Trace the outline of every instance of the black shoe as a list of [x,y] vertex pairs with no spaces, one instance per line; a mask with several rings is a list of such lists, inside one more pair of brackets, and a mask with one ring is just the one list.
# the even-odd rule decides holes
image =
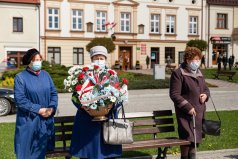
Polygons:
[[188,159],[188,157],[182,157],[181,155],[181,159]]

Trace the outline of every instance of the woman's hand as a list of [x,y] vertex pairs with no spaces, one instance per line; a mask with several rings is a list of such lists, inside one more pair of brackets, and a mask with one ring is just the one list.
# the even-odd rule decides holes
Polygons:
[[191,110],[187,113],[190,115],[192,115],[196,116],[196,112],[194,108],[190,109]]
[[199,96],[200,101],[202,104],[205,103],[206,99],[207,99],[207,95],[205,94],[200,94],[200,98]]
[[51,115],[53,112],[54,111],[53,108],[41,108],[38,113],[39,114],[43,117],[47,118],[47,117],[51,116]]
[[48,117],[47,108],[40,108],[39,112],[37,113],[39,114],[43,117]]
[[89,110],[87,107],[83,106],[81,106],[81,109],[84,109],[87,113]]

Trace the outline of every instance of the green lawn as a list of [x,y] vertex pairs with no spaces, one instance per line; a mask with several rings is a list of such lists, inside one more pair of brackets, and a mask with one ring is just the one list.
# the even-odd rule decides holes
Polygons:
[[[204,73],[205,78],[212,79],[214,79],[214,75],[212,74],[215,74],[217,71],[217,69],[202,69],[203,75]],[[235,76],[234,76],[232,81],[229,81],[230,82],[238,83],[238,70],[233,69],[230,71],[235,72],[236,72]],[[228,79],[228,77],[222,76],[218,78],[221,80],[228,81]],[[228,69],[227,71],[229,71]],[[222,70],[223,72],[223,69]]]
[[[238,111],[220,111],[219,114],[221,118],[222,122],[222,131],[221,136],[217,137],[211,136],[206,136],[203,143],[199,148],[199,151],[210,150],[229,149],[238,148],[238,141],[237,137],[238,127],[238,120],[237,115],[238,117]],[[14,159],[14,135],[15,123],[1,123],[0,126],[0,149],[1,159]],[[146,150],[127,152],[123,153],[123,156],[131,156],[148,155],[152,155],[157,153],[156,149],[146,149]],[[216,119],[216,115],[215,112],[208,112],[207,115],[207,119]],[[174,154],[179,153],[179,147],[174,147],[168,151],[170,152],[168,153],[172,153]],[[172,136],[177,135],[177,133],[173,133],[167,134],[160,134],[159,137]],[[146,136],[142,136],[139,138],[143,138]]]

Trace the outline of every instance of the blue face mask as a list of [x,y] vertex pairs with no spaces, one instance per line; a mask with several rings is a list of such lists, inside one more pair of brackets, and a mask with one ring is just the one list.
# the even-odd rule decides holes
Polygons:
[[104,67],[105,69],[105,62],[106,64],[105,60],[94,60],[93,62],[94,64],[99,66],[99,67],[103,69]]
[[195,71],[199,68],[200,64],[200,60],[198,61],[192,61],[189,66],[190,66],[190,68],[194,71]]
[[32,69],[35,71],[39,71],[41,69],[42,65],[42,61],[34,61],[36,62],[32,62]]

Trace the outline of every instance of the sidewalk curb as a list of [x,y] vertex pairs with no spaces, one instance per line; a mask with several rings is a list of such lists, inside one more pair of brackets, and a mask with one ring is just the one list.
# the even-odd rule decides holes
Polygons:
[[[223,149],[221,150],[202,151],[198,152],[197,151],[197,155],[198,159],[209,158],[218,158],[216,157],[218,154],[219,158],[220,159],[226,158],[233,159],[238,159],[238,149]],[[117,158],[120,159],[156,159],[157,156],[155,155],[151,156],[142,156],[138,157],[122,158]],[[170,159],[180,159],[180,154],[174,155],[169,154],[168,156],[167,154],[167,158]]]

